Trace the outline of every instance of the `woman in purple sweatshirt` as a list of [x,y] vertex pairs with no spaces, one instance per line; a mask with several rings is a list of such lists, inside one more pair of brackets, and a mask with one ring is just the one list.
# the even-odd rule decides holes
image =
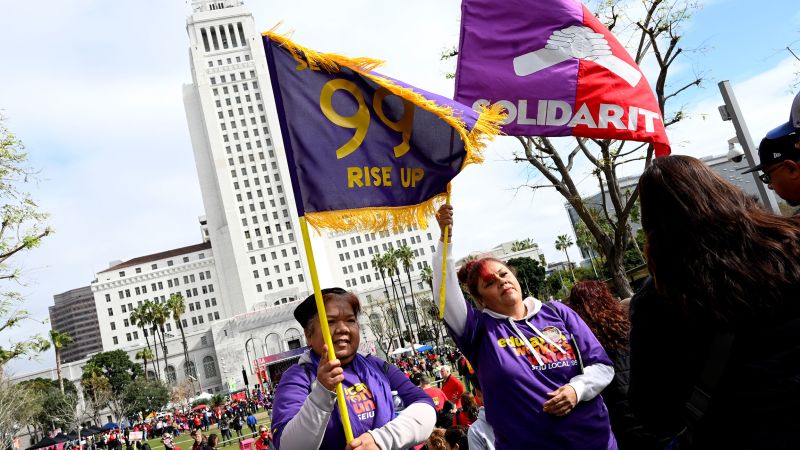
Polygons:
[[[294,316],[303,327],[310,349],[302,355],[298,363],[284,373],[276,390],[272,418],[274,444],[281,450],[377,450],[400,450],[425,441],[434,427],[436,415],[432,399],[420,388],[412,384],[399,369],[373,356],[359,354],[360,330],[358,319],[360,304],[358,298],[352,293],[339,288],[322,289],[336,359],[329,362],[313,294],[295,309]],[[343,387],[354,438],[350,443],[346,441],[336,402],[335,387],[340,381]],[[393,405],[393,390],[403,402],[405,409],[396,415]]]
[[[543,303],[531,297],[523,299],[519,282],[504,263],[493,258],[486,258],[468,263],[456,274],[452,258],[447,259],[445,321],[451,336],[475,368],[484,393],[486,420],[494,429],[496,450],[519,449],[582,449],[615,450],[617,445],[610,427],[608,412],[599,394],[612,379],[614,374],[612,363],[595,336],[575,312],[558,302]],[[452,206],[444,204],[436,214],[441,230],[453,224]],[[442,280],[441,267],[443,245],[440,241],[433,263],[435,287]],[[464,298],[458,281],[465,284],[481,309],[473,308]]]

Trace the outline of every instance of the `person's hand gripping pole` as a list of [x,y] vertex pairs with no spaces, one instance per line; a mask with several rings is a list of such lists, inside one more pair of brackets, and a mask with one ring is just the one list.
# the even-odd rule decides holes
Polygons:
[[448,191],[446,203],[440,207],[436,215],[437,221],[442,231],[443,250],[442,257],[442,274],[439,293],[440,297],[439,314],[439,319],[443,321],[445,308],[446,282],[446,276],[448,247],[449,241],[451,237],[450,232],[453,222],[453,211],[450,205],[450,192]]
[[[316,306],[327,353],[327,361],[333,361],[337,359],[335,353],[329,326],[323,298],[321,291],[307,224],[304,216],[299,218],[301,231],[307,256],[312,284],[314,290]],[[346,442],[350,442],[354,439],[348,410],[341,381],[335,384],[338,407],[345,435]]]

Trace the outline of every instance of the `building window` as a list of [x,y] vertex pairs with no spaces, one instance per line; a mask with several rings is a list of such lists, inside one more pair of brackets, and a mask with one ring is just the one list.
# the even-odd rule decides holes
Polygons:
[[118,345],[118,339],[115,335],[113,338],[112,336],[112,341],[114,345]]
[[113,310],[112,308],[108,308],[108,316],[113,316]]
[[167,366],[165,369],[165,373],[168,383],[173,384],[176,382],[176,372],[174,367],[172,366]]
[[110,322],[110,329],[113,330],[111,331],[116,330],[116,326],[114,322]]
[[203,361],[204,373],[205,377],[208,378],[217,377],[217,370],[215,362],[213,357],[209,355],[209,356],[204,357]]
[[196,379],[197,379],[197,375],[196,368],[193,361],[187,361],[184,365],[184,373],[187,378],[191,376],[192,377]]

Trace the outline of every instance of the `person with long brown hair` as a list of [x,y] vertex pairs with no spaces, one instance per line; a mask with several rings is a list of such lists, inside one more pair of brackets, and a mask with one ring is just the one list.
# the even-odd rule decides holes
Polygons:
[[604,402],[608,408],[611,426],[618,443],[620,450],[640,450],[664,448],[660,440],[647,431],[634,416],[628,400],[628,391],[630,376],[629,338],[630,324],[627,308],[613,296],[607,284],[599,281],[581,281],[574,285],[567,300],[567,304],[581,317],[606,351],[614,366],[614,377],[611,382],[601,393]]
[[800,447],[800,409],[800,303],[800,222],[766,212],[750,197],[706,167],[701,161],[691,157],[674,155],[654,160],[643,174],[639,183],[642,223],[646,238],[646,257],[652,280],[632,300],[631,361],[630,400],[638,416],[656,431],[674,433],[683,429],[695,448],[779,449]]

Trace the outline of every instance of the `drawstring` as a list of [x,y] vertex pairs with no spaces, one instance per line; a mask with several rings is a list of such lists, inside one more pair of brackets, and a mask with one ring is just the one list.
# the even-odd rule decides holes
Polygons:
[[544,334],[537,328],[526,319],[525,318],[525,322],[531,327],[534,332],[548,343],[558,349],[562,354],[566,354],[566,351],[560,346],[553,341]]
[[511,326],[515,331],[517,335],[523,342],[528,349],[538,362],[538,365],[544,365],[544,362],[538,352],[534,349],[529,340],[523,334],[519,329],[512,318],[509,317],[508,320]]

